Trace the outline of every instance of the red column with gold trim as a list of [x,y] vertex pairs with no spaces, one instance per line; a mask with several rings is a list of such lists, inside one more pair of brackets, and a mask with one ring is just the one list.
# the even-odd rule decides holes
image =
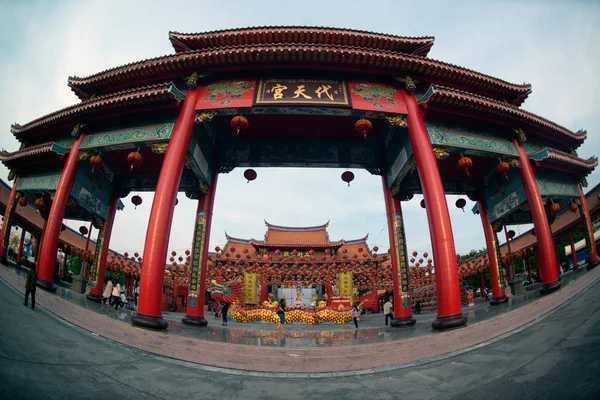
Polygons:
[[489,219],[486,201],[481,199],[478,203],[488,254],[488,258],[490,266],[490,270],[492,287],[492,299],[490,302],[491,305],[497,305],[508,301],[499,279],[500,277],[500,270],[499,265],[497,244],[495,238],[495,233]]
[[48,217],[46,221],[38,259],[38,286],[48,291],[57,291],[53,284],[54,272],[56,264],[56,258],[60,233],[68,199],[70,195],[75,179],[78,167],[79,149],[80,145],[86,135],[82,133],[74,142],[67,156],[57,187]]
[[162,165],[157,184],[146,235],[139,289],[138,313],[130,319],[133,325],[157,329],[166,329],[169,325],[162,317],[161,303],[166,260],[176,197],[183,169],[185,159],[193,131],[195,115],[195,106],[199,96],[198,87],[189,90],[179,113]]
[[438,317],[432,324],[433,329],[439,330],[463,326],[468,322],[461,312],[460,291],[456,253],[451,223],[444,190],[439,170],[419,107],[413,94],[407,92],[405,97],[408,111],[407,119],[408,127],[408,135],[415,155],[417,168],[425,201],[434,260],[438,306]]
[[513,138],[513,143],[519,154],[519,161],[521,165],[520,174],[528,201],[530,208],[538,244],[537,258],[538,270],[540,270],[543,283],[540,293],[544,295],[559,289],[561,285],[557,275],[558,267],[554,242],[551,231],[545,211],[540,191],[532,167],[526,153],[519,140]]
[[586,233],[586,245],[588,254],[587,261],[587,269],[590,270],[597,266],[600,262],[600,259],[598,258],[594,234],[593,226],[586,199],[585,195],[583,192],[581,185],[578,185],[580,196],[580,205],[579,207],[581,216],[585,223]]
[[16,196],[17,192],[16,188],[18,183],[19,177],[16,177],[8,197],[4,216],[2,228],[0,231],[0,258],[2,261],[6,261],[7,250],[8,244],[8,237],[10,234],[10,221],[11,217],[14,212],[17,202]]
[[208,258],[210,233],[216,189],[218,177],[218,169],[214,167],[208,194],[200,198],[198,203],[192,248],[192,257],[190,267],[190,274],[187,299],[186,316],[182,318],[182,322],[189,325],[202,326],[207,326],[207,322],[204,316],[204,301],[206,290],[206,273],[208,266]]
[[113,194],[110,200],[107,218],[99,231],[96,243],[96,247],[94,259],[94,263],[90,271],[90,290],[86,297],[93,301],[99,302],[102,300],[103,288],[106,267],[106,263],[113,226],[119,201],[119,197]]
[[410,294],[409,275],[406,244],[404,226],[400,201],[392,196],[387,181],[387,176],[383,174],[382,179],[390,245],[390,253],[392,268],[393,286],[393,319],[391,323],[393,327],[413,325],[416,323],[416,319],[412,316],[412,304]]

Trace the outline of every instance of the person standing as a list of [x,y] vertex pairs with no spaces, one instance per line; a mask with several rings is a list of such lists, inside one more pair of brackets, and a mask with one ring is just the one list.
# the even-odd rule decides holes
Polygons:
[[35,308],[35,298],[36,284],[38,276],[36,269],[36,263],[30,263],[30,269],[27,275],[26,281],[25,296],[24,304],[27,308],[28,304],[29,295],[31,294],[31,298],[32,302],[31,309],[34,310]]
[[111,279],[107,280],[105,288],[103,292],[103,304],[106,304],[107,300],[108,300],[110,307],[112,304],[112,298],[113,284],[111,280],[109,280]]
[[136,308],[137,309],[138,302],[139,290],[139,284],[137,281],[134,290],[134,300]]
[[358,323],[360,316],[360,311],[357,304],[355,304],[352,311],[354,324],[355,324],[355,329],[359,329],[359,325]]
[[390,319],[390,323],[393,319],[392,310],[392,304],[389,299],[384,303],[383,307],[385,319],[385,326],[388,326],[388,318]]
[[489,293],[486,287],[483,287],[484,294],[485,296],[485,300],[488,301],[489,301]]
[[421,312],[421,301],[417,301],[415,309],[416,309],[416,314],[420,314]]
[[285,322],[285,311],[287,304],[286,305],[286,300],[285,298],[281,298],[277,312],[278,315],[280,320],[277,329],[279,330],[283,330],[283,325]]
[[223,322],[222,321],[222,326],[227,326],[227,317],[229,306],[230,306],[228,302],[224,302],[222,305],[221,313]]
[[113,304],[116,312],[118,309],[120,302],[120,298],[121,292],[120,283],[117,281],[113,288],[112,294]]

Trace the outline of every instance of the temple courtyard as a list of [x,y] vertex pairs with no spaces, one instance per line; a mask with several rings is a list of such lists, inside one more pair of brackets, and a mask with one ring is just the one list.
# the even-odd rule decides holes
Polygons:
[[167,333],[138,329],[128,322],[132,311],[123,309],[116,313],[86,300],[66,288],[55,294],[39,291],[35,312],[22,305],[23,276],[17,271],[3,265],[0,269],[0,299],[4,319],[0,333],[0,398],[38,399],[43,398],[165,398],[330,399],[371,398],[375,392],[378,399],[414,398],[508,399],[597,398],[600,388],[597,376],[600,366],[599,269],[563,277],[564,288],[549,296],[539,297],[535,292],[513,298],[508,304],[490,307],[483,302],[464,310],[469,319],[469,327],[435,334],[429,325],[435,314],[418,314],[416,327],[385,328],[381,314],[366,315],[358,332],[352,325],[286,326],[286,332],[279,333],[269,324],[234,324],[224,329],[210,317],[208,328],[190,328],[177,323],[177,315],[166,315],[171,325]]

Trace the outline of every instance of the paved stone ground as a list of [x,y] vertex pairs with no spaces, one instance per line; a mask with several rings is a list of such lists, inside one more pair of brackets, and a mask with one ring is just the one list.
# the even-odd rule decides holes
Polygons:
[[[600,398],[600,312],[600,283],[595,283],[544,318],[518,332],[486,345],[477,347],[457,355],[406,365],[401,369],[383,370],[365,375],[336,376],[322,373],[317,380],[308,376],[266,373],[256,376],[249,372],[227,373],[195,364],[157,356],[119,344],[66,322],[43,308],[33,311],[22,306],[22,296],[5,282],[0,280],[0,300],[3,322],[0,326],[0,399],[174,399],[207,398],[222,399],[400,399],[595,399]],[[468,334],[466,328],[429,338],[452,336],[455,341]],[[104,318],[104,325],[111,329],[129,325]],[[216,354],[228,350],[227,346],[211,343]],[[387,349],[376,356],[382,360],[392,357]],[[511,316],[503,323],[508,324],[522,308],[504,315]],[[351,350],[360,355],[364,346],[353,346]],[[160,334],[162,341],[174,339],[174,335]],[[332,348],[333,352],[326,352],[330,358],[343,349]],[[134,336],[146,336],[147,331],[135,330]],[[252,348],[265,349],[254,346],[237,345],[236,349]],[[324,359],[313,359],[309,363],[320,363]],[[479,325],[488,325],[499,317]],[[401,347],[402,343],[394,342],[389,344]],[[319,354],[327,349],[313,349]],[[361,362],[363,356],[358,356],[354,361]],[[573,283],[554,295],[559,295]]]
[[[115,314],[126,319],[127,313],[109,313],[111,319],[93,309],[100,306],[90,302],[81,307],[58,296],[39,290],[38,299],[41,306],[64,319],[91,332],[134,348],[177,359],[221,368],[276,373],[314,374],[335,372],[342,373],[353,371],[371,372],[376,369],[389,368],[467,349],[473,346],[488,342],[536,320],[578,293],[600,277],[600,268],[568,282],[561,290],[551,295],[531,301],[511,312],[503,306],[494,307],[497,316],[483,323],[475,324],[459,330],[432,334],[426,338],[414,335],[411,329],[386,329],[380,341],[379,330],[305,332],[293,332],[253,331],[233,329],[207,329],[189,328],[187,332],[157,332],[136,328],[127,323],[114,322]],[[4,267],[0,267],[0,277],[17,289],[24,286],[23,277]],[[386,335],[408,335],[400,340],[386,341]],[[303,346],[304,341],[309,346],[321,340],[328,346],[319,348]],[[374,331],[377,339],[361,345],[361,339],[369,338]],[[248,346],[247,337],[251,345],[257,338],[261,346]],[[68,297],[75,294],[69,291],[63,297]]]

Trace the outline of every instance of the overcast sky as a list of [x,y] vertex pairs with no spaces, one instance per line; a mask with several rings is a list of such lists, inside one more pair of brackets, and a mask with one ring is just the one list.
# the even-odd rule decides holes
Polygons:
[[[600,7],[598,2],[570,1],[376,1],[191,1],[64,1],[0,0],[0,148],[15,152],[19,145],[10,132],[11,123],[24,123],[79,101],[67,86],[67,76],[86,76],[115,66],[172,53],[167,31],[196,32],[243,27],[273,25],[300,25],[348,28],[408,36],[434,35],[436,39],[429,57],[460,65],[516,83],[531,83],[534,90],[522,107],[573,130],[587,129],[589,137],[578,153],[585,158],[600,153],[600,115],[597,110],[600,103],[598,71],[600,58]],[[350,188],[340,180],[341,170],[257,169],[258,179],[247,184],[243,178],[243,168],[219,177],[210,248],[225,243],[225,231],[233,237],[262,239],[266,229],[262,220],[278,225],[301,226],[318,225],[330,220],[329,231],[331,240],[360,238],[369,235],[368,243],[387,251],[389,244],[380,177],[354,170],[356,177]],[[143,194],[144,203],[135,211],[128,198],[126,210],[118,212],[110,247],[120,251],[142,251],[153,194]],[[462,253],[485,246],[479,217],[456,209],[453,204],[457,197],[448,196],[457,252]],[[431,251],[426,212],[419,207],[420,195],[403,205],[409,250]],[[175,214],[169,249],[182,250],[191,247],[195,203],[181,193]],[[598,183],[600,175],[596,172],[588,178],[591,187]],[[1,165],[0,178],[6,180],[8,170]],[[77,229],[82,223],[69,220],[68,225]],[[467,211],[474,204],[468,200]]]

